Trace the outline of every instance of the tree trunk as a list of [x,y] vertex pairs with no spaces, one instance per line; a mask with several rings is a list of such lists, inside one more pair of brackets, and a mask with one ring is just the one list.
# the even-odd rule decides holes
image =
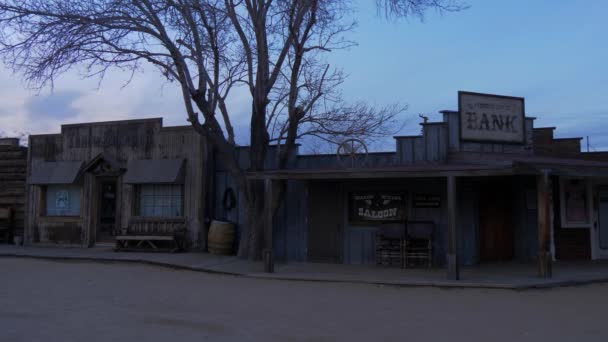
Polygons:
[[248,182],[250,191],[248,200],[244,201],[245,213],[245,221],[241,228],[242,232],[239,243],[239,247],[238,256],[252,260],[257,260],[261,259],[263,248],[272,246],[264,246],[265,238],[265,230],[267,223],[267,211],[270,210],[272,215],[276,215],[284,196],[285,182],[275,182],[270,191],[273,193],[271,204],[266,201],[266,191],[263,180],[252,180]]

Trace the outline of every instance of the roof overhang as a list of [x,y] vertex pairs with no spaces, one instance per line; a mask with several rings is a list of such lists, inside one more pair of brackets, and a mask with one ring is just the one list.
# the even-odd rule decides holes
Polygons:
[[133,160],[128,163],[127,170],[122,181],[125,183],[134,184],[184,184],[185,173],[184,169],[185,159],[162,159],[160,160]]
[[576,159],[549,158],[532,156],[526,157],[513,157],[509,159],[493,160],[485,160],[481,158],[476,161],[471,160],[460,162],[452,162],[440,164],[427,164],[397,165],[393,167],[377,168],[335,169],[298,169],[270,170],[259,172],[248,172],[248,179],[304,180],[345,179],[421,178],[430,178],[454,176],[459,177],[480,177],[526,175],[537,175],[547,173],[553,175],[579,177],[608,177],[608,163]]
[[72,184],[79,183],[81,179],[81,171],[83,163],[82,161],[56,161],[54,162],[44,162],[36,163],[32,170],[31,174],[28,178],[28,184],[35,185],[68,184]]
[[428,178],[454,176],[461,177],[475,177],[512,175],[515,171],[511,165],[477,165],[455,164],[424,164],[422,165],[398,166],[390,168],[369,168],[347,169],[300,169],[272,170],[261,172],[251,172],[247,175],[249,179],[275,179],[312,180],[335,179],[372,179],[395,178]]

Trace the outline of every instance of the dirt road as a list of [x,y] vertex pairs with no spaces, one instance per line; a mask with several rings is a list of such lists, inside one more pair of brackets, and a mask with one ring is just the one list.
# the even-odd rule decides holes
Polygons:
[[520,292],[501,290],[449,290],[429,288],[408,288],[249,279],[172,270],[142,265],[57,262],[28,259],[0,258],[0,341],[206,341],[523,341],[608,341],[608,285],[600,285]]

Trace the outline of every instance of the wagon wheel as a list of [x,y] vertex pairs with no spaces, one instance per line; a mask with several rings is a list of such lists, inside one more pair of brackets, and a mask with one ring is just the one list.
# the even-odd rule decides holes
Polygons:
[[361,165],[366,164],[368,156],[368,151],[367,147],[363,141],[358,139],[347,139],[340,144],[337,149],[337,158],[339,162],[342,166],[347,167],[354,168],[357,161],[361,161]]

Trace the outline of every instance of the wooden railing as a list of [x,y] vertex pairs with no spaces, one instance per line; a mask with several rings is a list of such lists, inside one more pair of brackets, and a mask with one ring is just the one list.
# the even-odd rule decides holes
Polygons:
[[183,232],[186,228],[185,224],[185,220],[182,216],[178,218],[174,217],[132,217],[129,221],[129,225],[127,231],[127,235],[172,235]]

